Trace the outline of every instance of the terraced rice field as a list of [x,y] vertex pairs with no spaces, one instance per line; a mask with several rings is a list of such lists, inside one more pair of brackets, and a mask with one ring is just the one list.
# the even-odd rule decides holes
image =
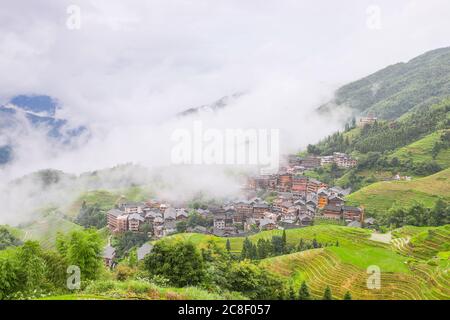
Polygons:
[[[392,231],[392,243],[376,241],[371,230],[331,225],[318,225],[310,227],[286,230],[287,242],[295,245],[302,239],[311,240],[315,238],[320,242],[331,246],[265,259],[260,262],[262,266],[282,276],[298,290],[302,281],[306,281],[314,298],[321,298],[326,286],[330,286],[334,299],[342,299],[346,292],[350,291],[354,299],[450,299],[449,255],[450,233],[450,225],[436,228],[430,227],[406,227]],[[202,234],[181,234],[166,238],[166,241],[183,240],[190,240],[199,247],[205,246],[208,241],[212,241],[220,246],[225,247],[226,239]],[[367,268],[374,265],[380,267],[380,289],[369,289],[367,283],[371,274],[367,273]],[[282,236],[282,230],[272,230],[249,236],[250,240],[255,243],[261,238],[269,239],[274,235]],[[241,251],[244,238],[229,238],[232,251],[237,253]]]
[[[355,248],[360,248],[369,244],[375,247],[390,247],[388,245],[370,240],[371,231],[366,229],[345,227],[334,225],[318,225],[304,228],[286,230],[286,236],[288,244],[297,245],[301,239],[310,240],[316,239],[320,243],[333,245],[338,241],[340,246]],[[227,239],[226,238],[194,233],[182,233],[164,238],[165,241],[188,240],[200,247],[205,246],[209,240],[225,248]],[[260,239],[271,239],[273,235],[282,236],[283,230],[273,230],[257,233],[248,237],[254,244]],[[233,237],[229,239],[231,246],[231,252],[237,253],[241,252],[244,237]]]
[[21,240],[25,241],[28,240],[34,240],[39,241],[42,247],[46,249],[54,248],[57,234],[59,232],[63,233],[67,233],[73,230],[82,229],[84,228],[63,218],[58,217],[54,216],[49,216],[21,229],[23,233],[22,234]]
[[450,299],[450,282],[444,268],[433,268],[425,264],[414,266],[414,273],[388,272],[381,270],[380,289],[369,289],[367,283],[369,275],[366,270],[344,262],[328,248],[323,248],[267,259],[262,264],[268,269],[283,276],[294,284],[298,288],[302,280],[306,281],[314,298],[321,298],[325,288],[330,286],[334,299],[342,299],[346,291],[350,291],[354,299]]
[[446,252],[450,251],[450,225],[435,228],[431,227],[420,228],[408,227],[407,229],[401,228],[397,234],[403,236],[403,237],[393,239],[392,245],[395,250],[401,254],[423,260],[427,260],[435,256],[440,252]]

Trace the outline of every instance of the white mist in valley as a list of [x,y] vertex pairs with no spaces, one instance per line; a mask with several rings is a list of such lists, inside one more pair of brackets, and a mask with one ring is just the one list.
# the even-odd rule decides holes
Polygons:
[[[338,87],[391,64],[406,60],[430,49],[445,46],[450,23],[446,16],[429,15],[428,12],[444,12],[450,5],[447,1],[403,2],[380,1],[383,17],[381,28],[375,32],[366,26],[368,1],[331,2],[281,1],[150,1],[78,0],[81,25],[76,29],[67,28],[68,7],[75,4],[69,0],[33,2],[18,0],[3,4],[0,16],[0,106],[16,95],[48,94],[59,102],[56,117],[67,120],[71,126],[86,126],[87,133],[67,144],[48,139],[45,128],[30,128],[24,123],[15,130],[0,133],[0,144],[13,143],[13,160],[0,169],[0,223],[15,224],[36,218],[38,212],[51,205],[65,210],[82,192],[99,189],[119,189],[134,185],[152,185],[156,195],[181,202],[201,193],[216,197],[238,196],[242,181],[239,173],[255,169],[223,166],[174,166],[171,160],[172,133],[180,129],[193,130],[193,121],[201,121],[205,129],[278,129],[280,133],[280,154],[299,151],[341,127],[348,114],[343,110],[325,117],[316,112],[317,107],[330,100]],[[239,92],[245,93],[220,110],[182,117],[174,116],[187,109],[207,104]],[[44,169],[59,170],[66,173],[49,185],[43,185],[32,173]],[[398,39],[410,39],[398,47]]]

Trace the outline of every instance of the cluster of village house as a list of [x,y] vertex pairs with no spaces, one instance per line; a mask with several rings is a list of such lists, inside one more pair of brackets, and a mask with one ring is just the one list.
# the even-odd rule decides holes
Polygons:
[[[224,203],[220,206],[211,206],[205,209],[195,210],[199,215],[213,222],[211,227],[198,226],[190,227],[187,231],[192,232],[213,234],[219,236],[243,236],[253,231],[293,228],[311,225],[315,218],[340,220],[346,222],[349,226],[360,227],[364,218],[364,212],[362,208],[345,205],[344,196],[350,193],[350,189],[343,189],[339,187],[330,187],[322,182],[304,175],[304,171],[312,169],[334,161],[339,167],[353,167],[357,161],[342,153],[335,153],[328,157],[311,157],[303,158],[295,156],[288,157],[287,164],[281,168],[277,174],[249,177],[243,191],[246,197]],[[164,201],[151,200],[144,202],[126,202],[119,204],[117,208],[109,210],[107,214],[107,223],[110,230],[113,234],[122,233],[127,231],[136,232],[141,232],[144,225],[151,225],[149,237],[160,238],[176,232],[178,223],[188,219],[189,213],[187,209],[181,206],[176,206]],[[113,247],[107,246],[104,252],[105,263],[111,267],[115,251]],[[147,243],[137,249],[138,261],[151,251],[151,245]],[[261,192],[271,196],[272,200],[270,203],[255,195]],[[370,219],[366,219],[366,223],[371,224]]]
[[[197,226],[187,231],[210,233],[220,236],[242,235],[251,231],[304,226],[311,225],[316,217],[342,220],[354,226],[360,226],[364,215],[362,208],[346,206],[343,197],[351,191],[336,187],[330,187],[324,183],[312,178],[303,175],[303,171],[321,165],[320,158],[308,158],[290,157],[287,165],[281,169],[279,173],[272,175],[265,175],[249,178],[245,187],[246,198],[229,201],[219,206],[211,206],[206,209],[200,209],[196,210],[198,214],[213,221],[211,228]],[[149,237],[160,238],[176,232],[178,222],[188,219],[189,212],[186,208],[173,206],[169,203],[156,200],[150,200],[146,202],[125,202],[107,212],[107,220],[108,226],[112,233],[121,233],[126,231],[141,232],[143,224],[151,225]],[[269,203],[255,195],[262,192],[273,196]],[[334,158],[338,161],[348,157],[335,153]]]

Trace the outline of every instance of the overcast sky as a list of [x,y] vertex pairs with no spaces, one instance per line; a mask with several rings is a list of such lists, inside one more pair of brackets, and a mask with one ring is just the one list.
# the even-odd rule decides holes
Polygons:
[[[17,94],[47,94],[57,98],[61,106],[58,116],[86,125],[97,135],[98,141],[88,149],[76,153],[75,158],[63,158],[53,163],[44,155],[35,155],[37,165],[29,170],[44,166],[57,166],[67,170],[90,153],[90,163],[99,158],[95,151],[101,150],[109,161],[98,165],[107,165],[128,160],[116,147],[134,152],[152,143],[146,140],[135,144],[132,149],[126,149],[130,141],[134,141],[148,125],[148,132],[181,110],[211,102],[223,96],[244,91],[255,95],[246,101],[248,110],[241,115],[246,118],[255,118],[266,128],[269,123],[294,129],[305,114],[330,98],[337,87],[393,63],[404,61],[432,49],[449,45],[450,2],[446,0],[414,1],[364,1],[236,0],[151,0],[147,1],[135,0],[120,1],[108,0],[31,0],[3,1],[0,18],[0,104]],[[69,29],[68,24],[70,4],[80,8],[80,29]],[[292,142],[305,144],[313,141],[309,138]],[[319,130],[322,135],[336,128],[330,124],[328,130]],[[283,122],[286,117],[297,121]],[[238,112],[227,119],[239,117]],[[258,112],[263,104],[265,112]]]

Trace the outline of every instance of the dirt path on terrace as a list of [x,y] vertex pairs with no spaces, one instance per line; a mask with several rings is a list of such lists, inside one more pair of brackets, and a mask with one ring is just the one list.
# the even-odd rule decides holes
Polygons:
[[373,232],[371,235],[370,240],[381,242],[389,244],[390,243],[392,239],[392,235],[391,232],[383,233]]

